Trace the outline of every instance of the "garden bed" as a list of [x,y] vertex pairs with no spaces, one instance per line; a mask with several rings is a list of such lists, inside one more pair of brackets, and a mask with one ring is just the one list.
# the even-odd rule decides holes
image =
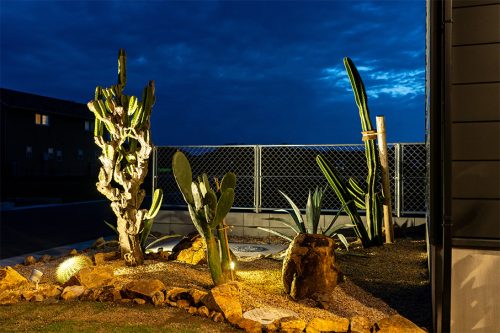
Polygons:
[[[314,318],[330,318],[362,316],[367,318],[373,323],[398,312],[422,327],[430,329],[430,290],[427,271],[426,246],[424,240],[400,238],[393,244],[363,250],[358,243],[353,243],[349,252],[340,251],[337,258],[346,279],[335,288],[333,300],[328,310],[318,308],[316,302],[309,300],[297,302],[292,300],[282,291],[281,272],[282,261],[269,258],[256,258],[238,262],[237,267],[236,279],[240,284],[240,300],[244,312],[255,308],[264,307],[282,308],[296,312],[306,323]],[[0,307],[0,318],[17,318],[15,323],[9,320],[13,330],[22,331],[33,328],[32,321],[26,318],[34,311],[48,326],[53,325],[54,312],[71,312],[71,306],[77,308],[90,307],[88,318],[82,310],[73,318],[61,315],[78,327],[80,322],[100,322],[95,317],[123,319],[125,323],[147,327],[155,327],[158,323],[158,319],[152,319],[160,314],[167,319],[171,313],[182,310],[166,307],[156,307],[144,305],[145,310],[139,310],[139,306],[128,303],[117,302],[102,306],[107,311],[93,311],[93,305],[85,305],[80,302],[66,303],[56,301],[48,306],[40,306],[33,310],[22,310],[32,307],[27,304]],[[212,287],[212,281],[206,265],[192,265],[161,259],[147,259],[144,265],[132,268],[124,266],[123,260],[115,260],[104,263],[103,266],[112,268],[119,284],[125,284],[136,279],[157,279],[163,282],[168,290],[175,287],[190,288],[207,291]],[[54,272],[57,266],[64,258],[58,258],[47,262],[38,262],[32,265],[19,265],[13,268],[22,275],[28,277],[34,267],[44,273],[41,284],[56,284]],[[205,318],[207,326],[200,324],[202,328],[191,328],[186,331],[200,332],[213,331],[213,323]],[[219,323],[221,331],[233,331],[229,325]],[[179,315],[171,315],[173,325],[178,321]],[[196,316],[195,323],[203,323],[203,319]],[[248,239],[236,239],[236,241],[248,242]],[[181,328],[172,332],[183,332]],[[93,251],[86,252],[91,257]],[[168,326],[168,320],[162,324]],[[89,327],[89,331],[97,331]],[[188,314],[184,311],[183,316]]]

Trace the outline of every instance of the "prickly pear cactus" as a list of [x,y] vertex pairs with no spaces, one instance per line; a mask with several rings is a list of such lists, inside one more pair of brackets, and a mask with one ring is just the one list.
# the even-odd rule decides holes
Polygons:
[[88,103],[88,107],[95,116],[94,141],[102,151],[99,159],[102,165],[99,172],[97,187],[98,191],[111,201],[111,207],[117,218],[117,228],[122,257],[128,266],[135,266],[143,263],[143,249],[154,218],[160,208],[162,200],[162,193],[159,188],[154,192],[152,205],[149,210],[140,208],[146,193],[141,187],[148,172],[148,163],[153,148],[151,140],[150,125],[150,118],[155,99],[154,81],[150,81],[144,89],[141,102],[137,97],[123,94],[126,82],[126,55],[124,50],[120,49],[118,59],[118,83],[108,88],[97,87],[95,91],[95,99]]
[[56,270],[56,279],[59,283],[63,284],[69,280],[76,273],[83,268],[88,267],[93,265],[92,261],[89,257],[82,255],[74,256],[67,259],[62,262],[58,266]]
[[[211,188],[206,173],[194,180],[192,178],[192,171],[188,160],[182,152],[179,151],[174,154],[172,164],[174,177],[187,205],[192,221],[200,235],[203,237],[207,245],[207,254],[209,267],[214,284],[218,285],[222,283],[227,282],[230,278],[230,264],[229,260],[226,235],[223,231],[225,227],[223,221],[225,217],[229,212],[234,201],[234,190],[236,182],[236,176],[230,172],[224,176],[217,192]],[[221,249],[222,253],[218,250]]]

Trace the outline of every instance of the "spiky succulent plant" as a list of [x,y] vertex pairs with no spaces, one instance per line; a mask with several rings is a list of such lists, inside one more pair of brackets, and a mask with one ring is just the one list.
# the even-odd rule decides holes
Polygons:
[[66,283],[70,278],[83,268],[88,267],[93,265],[92,260],[88,257],[84,255],[77,255],[79,256],[74,256],[67,259],[60,263],[57,268],[55,273],[57,281],[62,284]]

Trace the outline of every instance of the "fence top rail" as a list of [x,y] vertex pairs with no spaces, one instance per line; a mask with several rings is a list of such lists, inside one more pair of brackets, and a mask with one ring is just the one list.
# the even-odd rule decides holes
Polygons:
[[[361,143],[359,144],[259,144],[237,145],[158,145],[154,147],[159,148],[227,148],[239,148],[262,147],[335,147],[339,146],[343,147],[348,146],[365,146]],[[397,145],[395,144],[404,145],[424,145],[424,142],[406,142],[402,143],[386,143],[389,145]]]

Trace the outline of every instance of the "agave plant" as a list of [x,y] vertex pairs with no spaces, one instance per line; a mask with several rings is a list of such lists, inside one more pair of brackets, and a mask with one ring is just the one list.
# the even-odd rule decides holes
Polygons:
[[[317,187],[313,193],[309,192],[306,208],[306,215],[304,219],[297,205],[293,202],[291,198],[281,191],[278,190],[281,195],[288,201],[292,209],[287,210],[285,209],[275,210],[278,212],[287,212],[292,218],[293,222],[289,221],[288,219],[277,217],[268,218],[265,220],[276,221],[281,223],[295,231],[296,234],[302,233],[315,234],[322,234],[329,237],[336,237],[342,242],[346,249],[348,249],[348,243],[344,235],[338,233],[338,230],[355,226],[351,224],[336,224],[338,218],[346,205],[343,205],[328,225],[326,229],[318,231],[319,223],[321,215],[321,207],[325,189]],[[285,234],[269,228],[261,227],[257,227],[257,229],[263,230],[283,238],[291,242],[293,239]]]

